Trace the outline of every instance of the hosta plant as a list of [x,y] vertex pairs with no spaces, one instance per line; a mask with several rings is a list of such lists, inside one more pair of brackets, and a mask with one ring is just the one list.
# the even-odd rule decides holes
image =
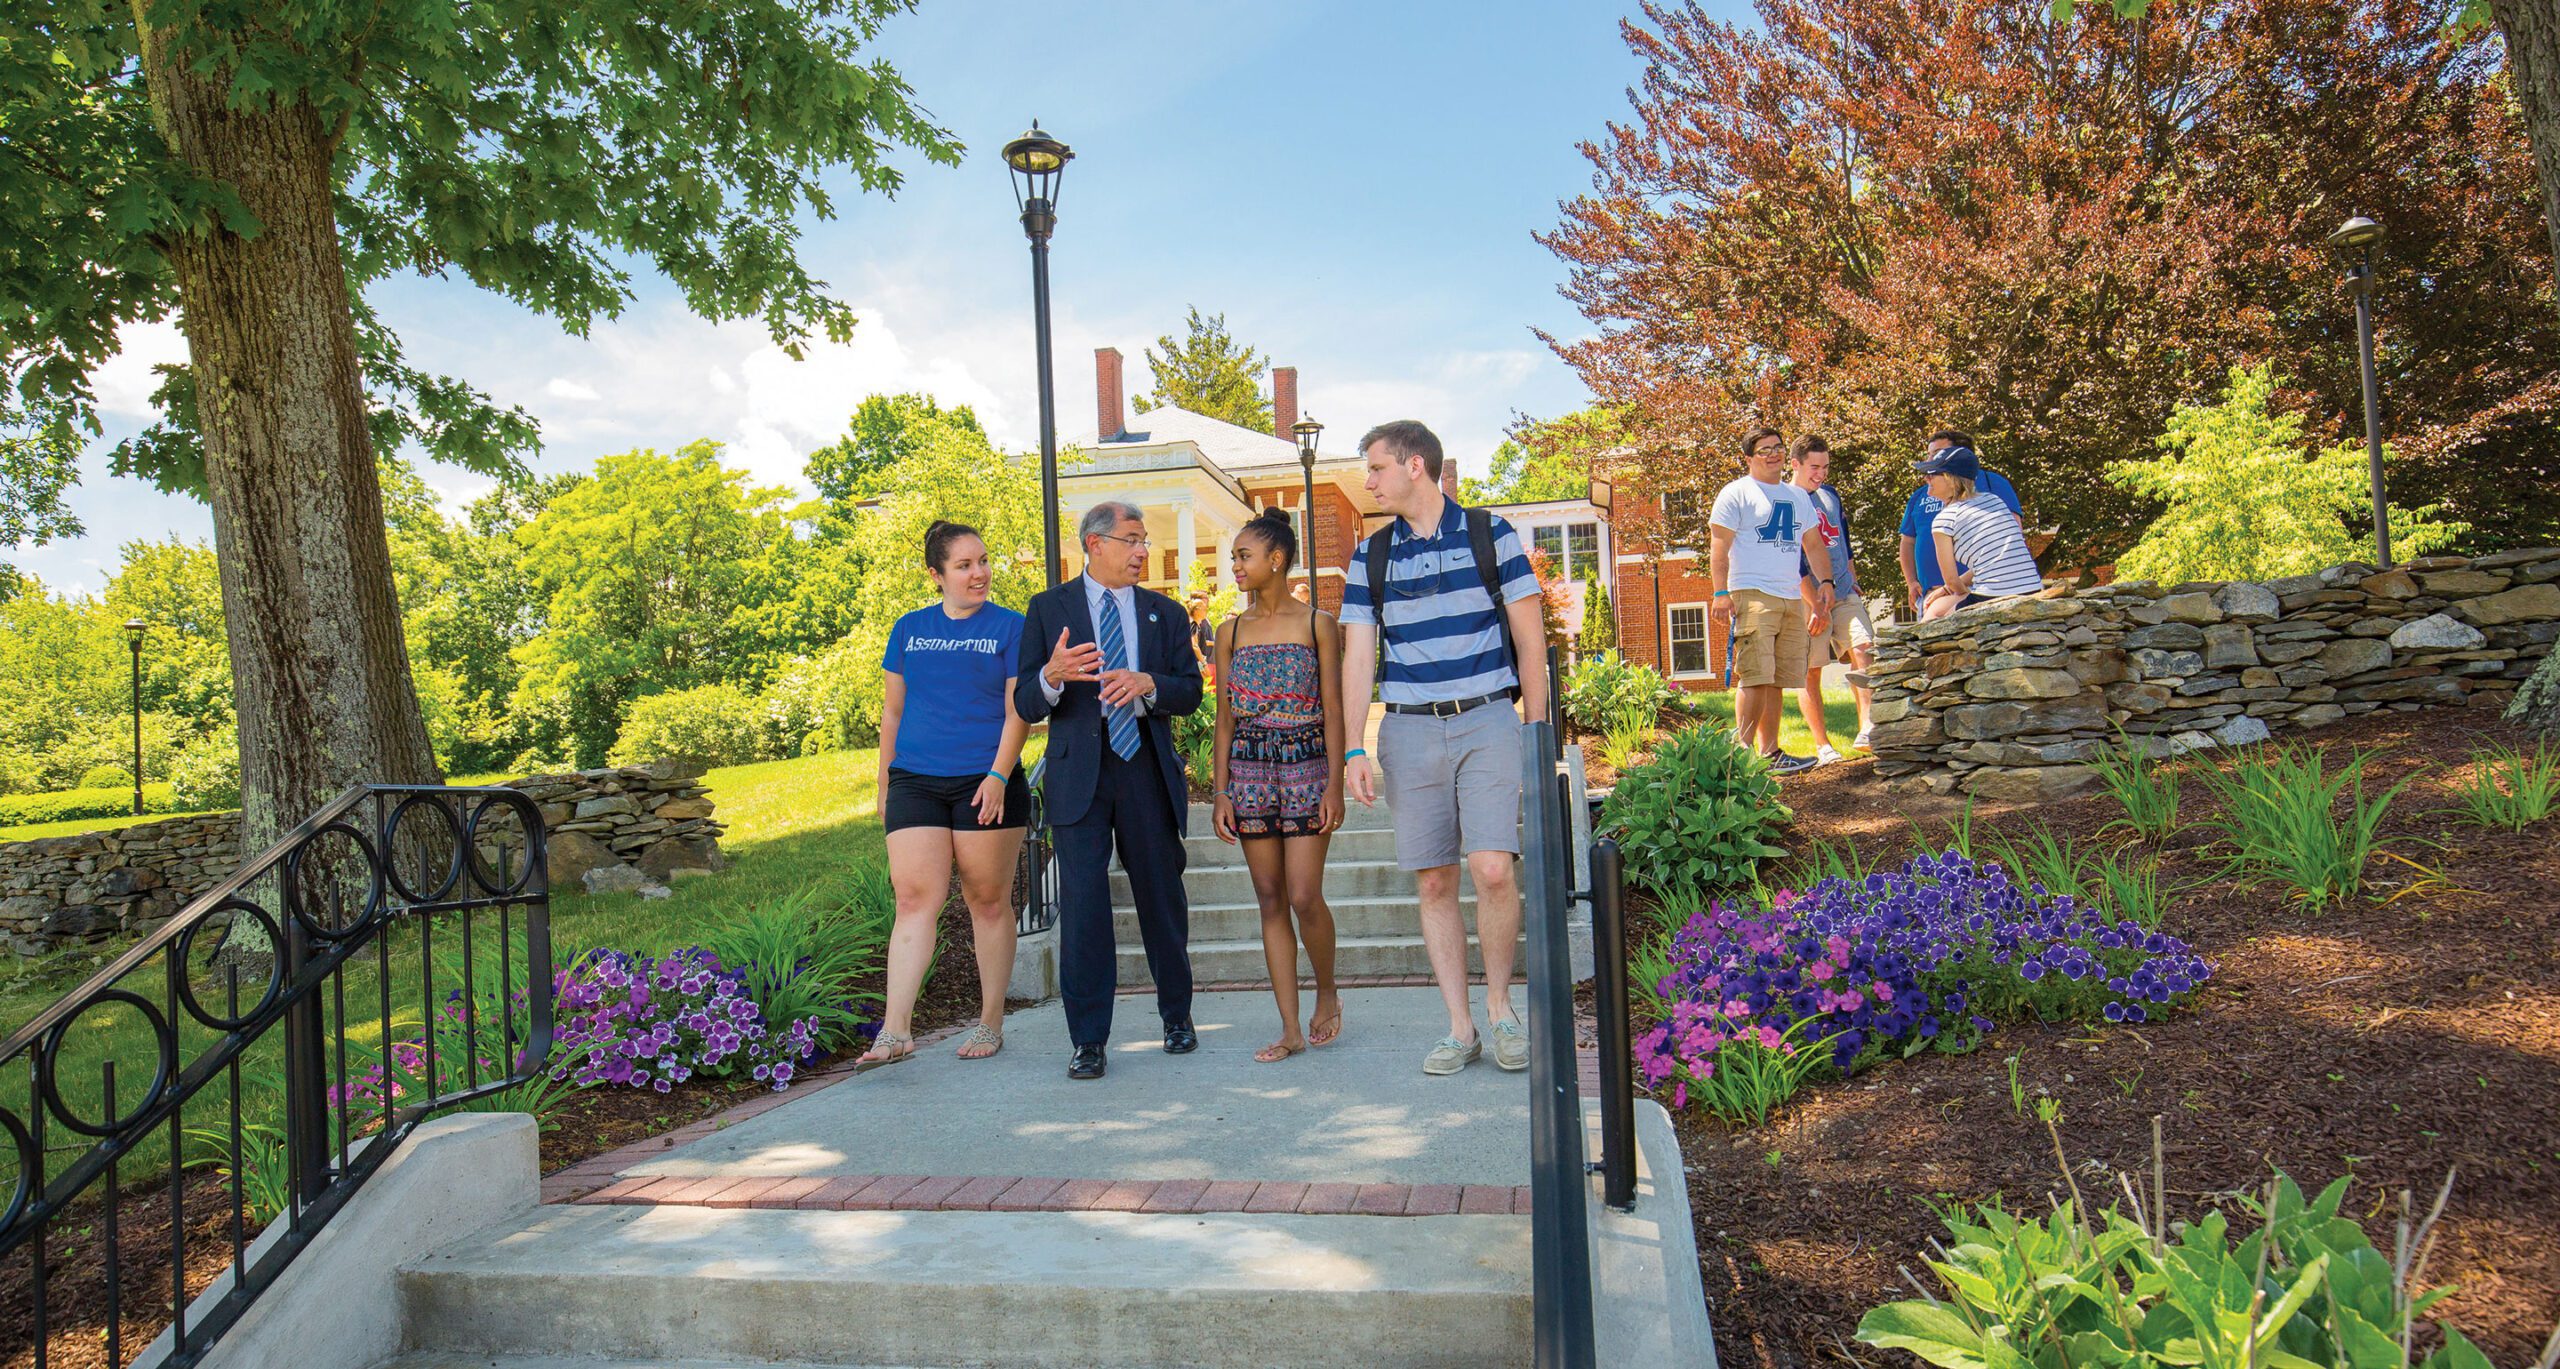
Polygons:
[[1659,744],[1650,761],[1624,771],[1600,815],[1599,834],[1617,839],[1631,877],[1661,899],[1702,902],[1722,891],[1752,887],[1759,862],[1785,854],[1774,842],[1782,825],[1794,815],[1779,799],[1778,783],[1762,759],[1718,726],[1693,727]]

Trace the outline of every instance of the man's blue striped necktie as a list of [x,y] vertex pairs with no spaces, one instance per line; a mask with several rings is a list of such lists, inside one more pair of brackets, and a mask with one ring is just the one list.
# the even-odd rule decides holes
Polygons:
[[[1106,594],[1099,608],[1097,633],[1107,671],[1130,669],[1127,646],[1116,601]],[[1107,731],[1113,751],[1124,760],[1133,758],[1140,745],[1139,732],[1130,706],[1105,704]]]

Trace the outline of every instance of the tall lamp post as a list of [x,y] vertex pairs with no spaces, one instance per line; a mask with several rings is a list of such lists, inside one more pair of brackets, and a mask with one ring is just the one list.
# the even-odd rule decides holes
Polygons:
[[141,686],[141,651],[148,623],[136,617],[123,625],[128,635],[132,662],[131,683],[133,737],[133,814],[138,817],[144,815]]
[[2387,234],[2383,226],[2368,218],[2356,215],[2327,237],[2327,243],[2347,261],[2346,283],[2354,298],[2357,324],[2364,417],[2368,452],[2373,519],[2379,567],[2392,567],[2379,417],[2379,395],[2371,301],[2373,285],[2373,253]]
[[1030,243],[1033,268],[1037,379],[1042,450],[1042,480],[1044,553],[1048,584],[1055,587],[1062,579],[1058,524],[1059,500],[1048,271],[1048,243],[1056,225],[1056,191],[1066,163],[1075,155],[1067,145],[1041,130],[1035,119],[1031,129],[1005,146],[1002,156],[1011,171],[1022,225]]
[[1292,430],[1297,446],[1304,479],[1304,520],[1306,528],[1306,543],[1303,549],[1310,612],[1320,609],[1316,581],[1317,552],[1313,502],[1313,469],[1318,453],[1318,442],[1324,426],[1309,416],[1296,421]]
[[1610,525],[1612,545],[1606,563],[1608,570],[1608,591],[1611,596],[1613,637],[1611,648],[1623,658],[1623,639],[1621,598],[1617,586],[1615,534],[1613,518],[1614,483],[1610,477],[1594,473],[1588,477],[1587,499],[1599,512],[1603,523]]

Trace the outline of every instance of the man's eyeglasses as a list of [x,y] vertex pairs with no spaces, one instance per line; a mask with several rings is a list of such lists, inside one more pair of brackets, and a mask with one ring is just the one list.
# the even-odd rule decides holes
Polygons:
[[1096,534],[1101,538],[1143,550],[1151,545],[1149,536],[1142,534],[1133,537],[1116,534]]
[[1784,455],[1786,450],[1784,444],[1764,444],[1752,452],[1752,456],[1771,456]]

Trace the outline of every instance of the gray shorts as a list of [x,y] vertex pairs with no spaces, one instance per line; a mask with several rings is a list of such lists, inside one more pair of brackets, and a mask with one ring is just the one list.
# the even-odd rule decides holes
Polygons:
[[1389,713],[1380,721],[1378,761],[1395,830],[1398,866],[1406,871],[1458,865],[1465,855],[1483,850],[1519,854],[1524,727],[1516,707],[1489,704],[1452,717]]

